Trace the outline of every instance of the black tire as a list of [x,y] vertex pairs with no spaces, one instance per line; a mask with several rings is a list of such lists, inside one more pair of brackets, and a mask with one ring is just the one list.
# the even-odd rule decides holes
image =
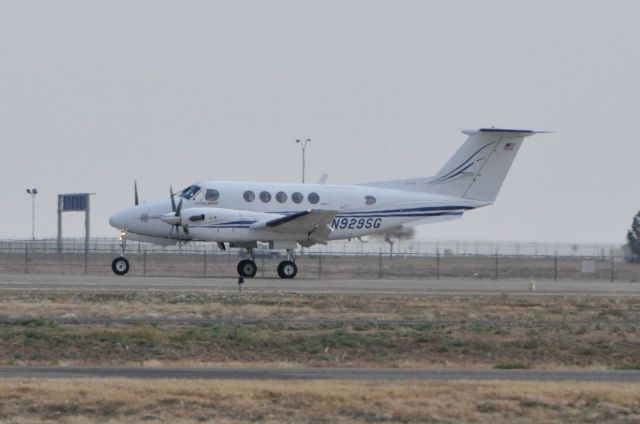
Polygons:
[[277,271],[280,278],[287,279],[294,279],[297,274],[297,265],[292,261],[286,260],[281,262],[278,266]]
[[122,276],[128,273],[130,266],[129,261],[124,257],[116,257],[112,262],[112,271],[116,274]]
[[256,275],[257,271],[257,266],[253,260],[246,259],[239,262],[237,268],[238,274],[243,277],[252,278]]

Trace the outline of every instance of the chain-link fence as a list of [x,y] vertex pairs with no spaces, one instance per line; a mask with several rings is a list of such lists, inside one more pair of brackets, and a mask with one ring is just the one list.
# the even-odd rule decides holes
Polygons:
[[[640,265],[628,263],[620,256],[591,255],[587,256],[493,254],[456,254],[452,252],[436,253],[342,252],[326,250],[311,251],[303,250],[297,253],[298,278],[319,279],[357,278],[362,279],[445,279],[449,278],[476,279],[511,279],[601,281],[640,281]],[[0,242],[0,274],[68,274],[111,275],[111,261],[121,252],[117,241],[112,240],[107,243],[91,243],[88,251],[84,251],[84,244],[67,243],[61,252],[52,244],[34,242]],[[224,252],[216,250],[209,244],[194,244],[166,249],[138,243],[129,245],[126,255],[131,265],[129,275],[142,276],[199,277],[213,278],[236,277],[236,264],[247,254],[236,250]],[[284,257],[281,252],[257,249],[255,260],[259,270],[256,277],[277,278],[276,267]]]

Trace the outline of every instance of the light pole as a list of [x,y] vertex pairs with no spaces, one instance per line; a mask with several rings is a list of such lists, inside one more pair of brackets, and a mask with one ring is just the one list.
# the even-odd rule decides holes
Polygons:
[[38,189],[36,188],[32,188],[30,189],[26,189],[26,192],[31,195],[32,199],[32,240],[35,240],[35,198],[38,193]]
[[303,141],[299,139],[296,139],[296,143],[297,143],[301,146],[302,150],[302,183],[306,182],[305,181],[305,153],[307,145],[311,140],[309,138]]

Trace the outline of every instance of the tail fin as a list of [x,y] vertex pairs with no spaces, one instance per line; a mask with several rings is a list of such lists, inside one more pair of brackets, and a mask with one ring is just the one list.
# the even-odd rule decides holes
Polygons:
[[537,131],[487,128],[476,130],[467,130],[462,132],[470,136],[467,140],[454,155],[426,185],[426,191],[430,193],[481,201],[490,203],[494,202],[513,161],[525,137],[536,135]]

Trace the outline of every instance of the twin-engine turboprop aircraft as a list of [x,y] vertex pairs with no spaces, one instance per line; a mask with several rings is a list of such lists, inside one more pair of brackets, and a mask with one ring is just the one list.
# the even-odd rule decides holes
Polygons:
[[137,187],[135,189],[135,206],[120,212],[110,218],[110,224],[121,231],[122,253],[112,263],[113,273],[125,275],[131,266],[125,256],[126,239],[162,244],[172,244],[191,241],[215,241],[223,251],[228,247],[247,249],[251,258],[238,262],[237,270],[241,277],[254,277],[257,269],[253,254],[258,242],[268,243],[270,249],[285,249],[288,257],[277,266],[277,273],[282,278],[294,278],[297,273],[294,251],[298,246],[308,247],[317,244],[325,244],[331,240],[354,238],[380,232],[405,224],[429,223],[460,218],[465,211],[489,205],[493,203],[524,138],[538,132],[529,130],[485,128],[477,130],[467,130],[468,139],[434,177],[427,177],[349,185],[243,182],[229,181],[199,181],[174,195],[171,189],[169,199],[139,205]]

